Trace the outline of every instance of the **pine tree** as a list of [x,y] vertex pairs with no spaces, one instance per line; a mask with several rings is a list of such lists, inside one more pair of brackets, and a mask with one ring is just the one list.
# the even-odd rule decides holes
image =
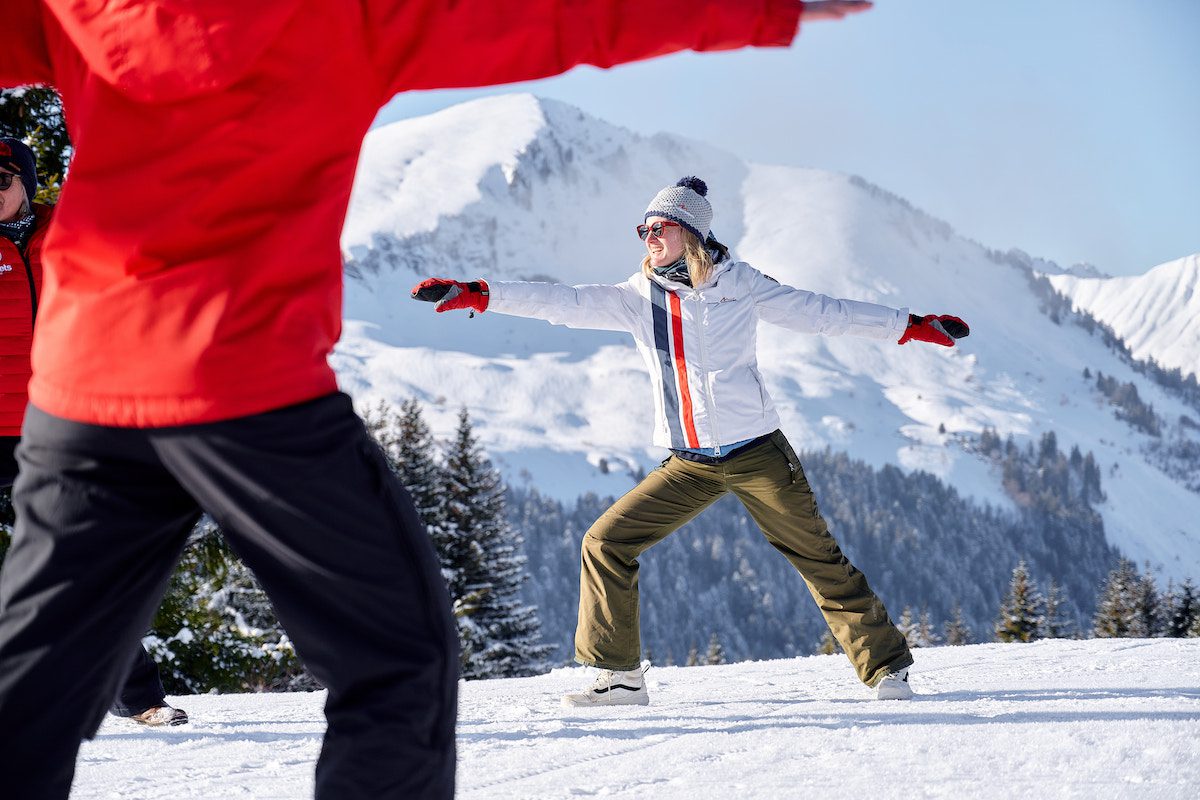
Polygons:
[[15,521],[15,512],[12,504],[11,487],[5,487],[0,490],[0,565],[2,565],[11,542],[11,538]]
[[1082,499],[1086,502],[1098,501],[1102,502],[1107,498],[1101,487],[1101,475],[1100,468],[1090,450],[1084,459],[1083,472]]
[[1122,558],[1114,569],[1110,572],[1102,589],[1093,621],[1093,635],[1097,638],[1129,638],[1137,635],[1138,626],[1136,597],[1140,578],[1132,562]]
[[419,516],[427,528],[437,550],[444,570],[448,567],[449,535],[447,530],[445,485],[446,479],[443,468],[435,459],[437,449],[433,435],[424,420],[419,402],[413,397],[401,404],[399,413],[383,400],[365,413],[363,418],[369,432],[384,452],[390,468],[409,492]]
[[1132,635],[1141,638],[1149,638],[1162,636],[1166,626],[1159,593],[1149,564],[1145,564],[1145,570],[1135,584],[1134,593],[1134,617],[1135,625],[1131,631]]
[[1171,612],[1166,629],[1166,636],[1176,638],[1186,638],[1200,619],[1200,605],[1198,601],[1194,585],[1190,578],[1184,580],[1179,589],[1171,593],[1173,600],[1171,607]]
[[1064,615],[1063,609],[1066,601],[1062,587],[1053,579],[1049,579],[1044,602],[1044,611],[1043,634],[1045,638],[1071,638],[1073,634],[1073,627],[1068,619]]
[[914,618],[914,613],[911,606],[905,606],[902,611],[897,627],[904,637],[909,647],[919,647],[919,623]]
[[726,663],[726,658],[725,653],[718,636],[716,632],[712,632],[705,659],[705,665],[717,665]]
[[1159,597],[1158,613],[1160,625],[1160,631],[1158,635],[1162,637],[1174,638],[1172,632],[1175,628],[1174,623],[1177,613],[1177,604],[1181,601],[1180,593],[1175,587],[1173,579],[1168,579],[1168,583],[1166,588]]
[[935,646],[940,642],[940,638],[935,631],[931,619],[930,613],[927,606],[922,606],[918,620],[918,624],[916,634],[920,647],[930,647]]
[[818,645],[817,650],[817,654],[831,655],[842,651],[840,644],[833,635],[831,630],[826,628]]
[[1044,601],[1031,582],[1025,562],[1022,559],[1014,570],[1009,590],[1001,605],[1000,614],[995,626],[996,641],[1007,642],[1029,642],[1040,638],[1043,619]]
[[228,547],[214,522],[206,518],[196,527],[154,619],[149,636],[144,640],[152,657],[158,662],[165,689],[172,694],[211,692],[311,689],[319,687],[304,669],[257,580]]
[[970,644],[973,638],[972,634],[963,617],[961,605],[956,601],[951,610],[951,619],[946,622],[944,626],[945,640],[947,645],[958,646]]
[[685,664],[685,666],[695,666],[699,665],[698,647],[694,644],[690,647]]
[[459,627],[463,672],[466,678],[508,677],[535,674],[544,667],[544,657],[553,648],[541,643],[540,624],[535,607],[522,603],[518,593],[526,576],[521,536],[505,520],[504,488],[499,475],[477,441],[466,408],[462,409],[454,436],[447,446],[445,462],[446,488],[445,516],[447,546],[443,562]]
[[0,90],[0,135],[21,139],[29,145],[37,157],[40,187],[36,201],[52,204],[57,201],[73,150],[67,133],[61,100],[52,88],[23,87],[21,88]]

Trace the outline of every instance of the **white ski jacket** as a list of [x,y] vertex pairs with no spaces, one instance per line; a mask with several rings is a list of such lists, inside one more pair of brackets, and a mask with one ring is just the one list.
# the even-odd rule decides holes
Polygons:
[[650,372],[656,416],[653,444],[669,448],[716,448],[776,431],[781,423],[756,365],[756,328],[759,319],[803,333],[858,336],[896,342],[907,326],[909,310],[834,298],[783,285],[743,262],[727,261],[717,265],[708,283],[696,289],[655,276],[648,278],[640,272],[621,283],[572,286],[548,283],[489,281],[489,311],[539,319],[574,328],[627,331],[632,334]]

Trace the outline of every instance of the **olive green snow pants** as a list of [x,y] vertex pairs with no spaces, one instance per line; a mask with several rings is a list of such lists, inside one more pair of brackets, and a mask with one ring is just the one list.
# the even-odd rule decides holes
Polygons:
[[582,541],[579,615],[575,641],[576,662],[614,670],[631,670],[639,664],[641,652],[638,585],[639,555],[683,525],[729,490],[740,500],[770,542],[801,574],[830,628],[864,683],[872,686],[889,673],[910,665],[912,658],[904,638],[861,573],[845,558],[817,509],[815,499],[792,448],[778,430],[765,442],[748,447],[720,464],[698,463],[673,456],[609,508],[591,527]]

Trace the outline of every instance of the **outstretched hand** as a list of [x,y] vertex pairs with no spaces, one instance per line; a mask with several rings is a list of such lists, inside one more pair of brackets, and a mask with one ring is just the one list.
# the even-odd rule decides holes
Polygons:
[[922,317],[910,314],[908,326],[897,344],[902,345],[911,340],[927,342],[949,347],[954,347],[956,341],[969,335],[969,326],[961,319],[955,316],[947,315],[926,315]]
[[411,291],[411,295],[414,299],[435,303],[435,311],[439,313],[452,310],[469,308],[476,312],[482,313],[486,310],[489,300],[489,290],[486,281],[480,280],[465,283],[449,279],[429,278],[417,284]]
[[849,15],[872,9],[873,3],[866,0],[821,0],[812,2],[805,2],[801,14],[802,22],[833,20],[840,20]]

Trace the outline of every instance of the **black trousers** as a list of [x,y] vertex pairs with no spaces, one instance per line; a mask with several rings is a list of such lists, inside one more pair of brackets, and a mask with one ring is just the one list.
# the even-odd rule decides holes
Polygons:
[[458,665],[457,639],[435,553],[407,494],[396,480],[344,394],[336,394],[273,412],[210,424],[160,429],[119,429],[68,422],[29,407],[18,455],[21,468],[14,494],[18,525],[0,577],[0,766],[5,796],[35,799],[67,797],[80,739],[93,736],[129,667],[129,655],[152,618],[192,525],[205,510],[225,531],[231,546],[259,578],[302,659],[328,692],[325,710],[328,726],[316,771],[317,798],[436,798],[453,796]]
[[0,436],[0,488],[6,488],[11,486],[17,475],[17,465],[15,457],[15,450],[20,440],[20,436]]
[[165,703],[165,694],[157,665],[146,650],[139,645],[135,647],[133,661],[110,710],[116,716],[129,717]]
[[[124,717],[133,716],[154,707],[161,706],[165,701],[165,694],[157,666],[146,650],[138,644],[135,649],[132,665],[128,674],[111,709],[111,713]],[[20,437],[0,437],[0,489],[11,488],[18,472],[15,453]]]

